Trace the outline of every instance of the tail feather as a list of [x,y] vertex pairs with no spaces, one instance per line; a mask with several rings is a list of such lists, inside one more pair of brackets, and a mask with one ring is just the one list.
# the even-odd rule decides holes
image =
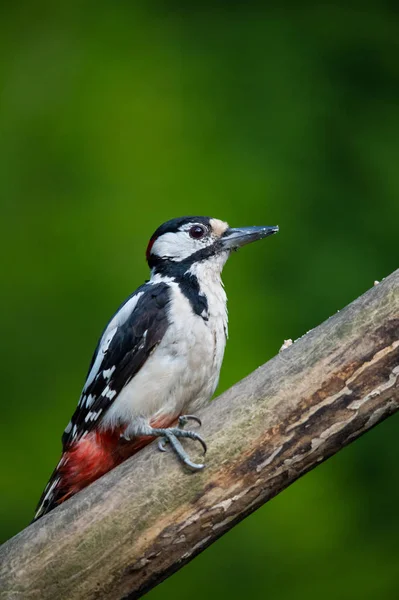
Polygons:
[[32,521],[32,523],[56,507],[60,500],[62,494],[60,464],[64,457],[63,453],[59,464],[53,472],[43,492],[36,508],[35,515]]
[[58,505],[100,477],[121,462],[116,451],[120,433],[116,431],[112,434],[93,432],[77,441],[64,451],[59,462],[43,492],[36,510],[34,521],[46,514]]
[[[108,431],[93,431],[78,440],[65,449],[43,492],[35,512],[33,522],[45,515],[57,506],[78,492],[153,441],[153,436],[139,436],[130,441],[121,441],[121,435],[125,427]],[[174,415],[156,419],[151,422],[152,427],[167,427],[174,423],[178,417]]]
[[44,490],[37,507],[32,523],[46,514],[73,495],[137,452],[152,441],[153,437],[137,437],[129,443],[120,444],[120,431],[111,435],[104,433],[93,432],[73,444],[63,453]]

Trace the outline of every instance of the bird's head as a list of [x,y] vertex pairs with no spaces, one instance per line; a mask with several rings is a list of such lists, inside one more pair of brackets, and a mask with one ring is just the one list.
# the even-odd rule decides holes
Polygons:
[[148,245],[146,255],[149,266],[155,272],[167,274],[184,273],[196,264],[208,266],[220,273],[227,259],[231,252],[249,243],[270,236],[278,231],[278,226],[261,226],[237,228],[230,228],[227,223],[215,218],[194,216],[173,219],[161,225],[153,234]]

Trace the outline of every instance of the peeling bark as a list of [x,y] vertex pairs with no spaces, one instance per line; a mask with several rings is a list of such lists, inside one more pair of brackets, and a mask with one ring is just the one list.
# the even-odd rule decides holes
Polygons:
[[160,454],[152,444],[2,546],[0,552],[1,565],[0,578],[1,599],[56,600],[137,598],[182,566],[246,516],[311,469],[399,409],[399,270],[343,310],[303,337],[218,398],[200,413],[203,423],[202,433],[208,443],[207,468],[201,473],[186,473],[171,454]]

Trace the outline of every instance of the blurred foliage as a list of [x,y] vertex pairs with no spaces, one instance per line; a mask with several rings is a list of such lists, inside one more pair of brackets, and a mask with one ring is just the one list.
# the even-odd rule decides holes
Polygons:
[[[186,214],[208,214],[228,220],[233,225],[280,224],[280,235],[232,256],[223,276],[229,296],[230,334],[219,390],[224,390],[276,353],[285,337],[297,338],[358,296],[397,267],[399,207],[399,73],[398,58],[399,24],[395,3],[373,1],[346,3],[167,2],[39,2],[2,2],[0,9],[0,172],[3,273],[0,316],[3,343],[1,361],[2,392],[1,445],[3,459],[1,509],[3,540],[25,527],[60,452],[60,436],[76,404],[91,354],[102,328],[121,300],[148,276],[143,253],[150,234],[165,219]],[[149,594],[149,598],[200,598],[347,599],[397,598],[399,472],[397,436],[398,418],[391,419],[302,479],[234,529],[186,567]]]

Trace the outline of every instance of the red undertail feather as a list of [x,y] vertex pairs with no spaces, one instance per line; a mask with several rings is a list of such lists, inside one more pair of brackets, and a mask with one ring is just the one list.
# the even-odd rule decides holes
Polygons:
[[[121,439],[124,428],[119,428],[114,430],[94,431],[74,443],[64,453],[57,474],[60,478],[59,489],[57,504],[61,503],[115,467],[153,441],[154,437],[146,436],[135,437],[131,442]],[[175,423],[178,417],[174,416],[151,421],[151,426],[159,428],[169,427]]]

